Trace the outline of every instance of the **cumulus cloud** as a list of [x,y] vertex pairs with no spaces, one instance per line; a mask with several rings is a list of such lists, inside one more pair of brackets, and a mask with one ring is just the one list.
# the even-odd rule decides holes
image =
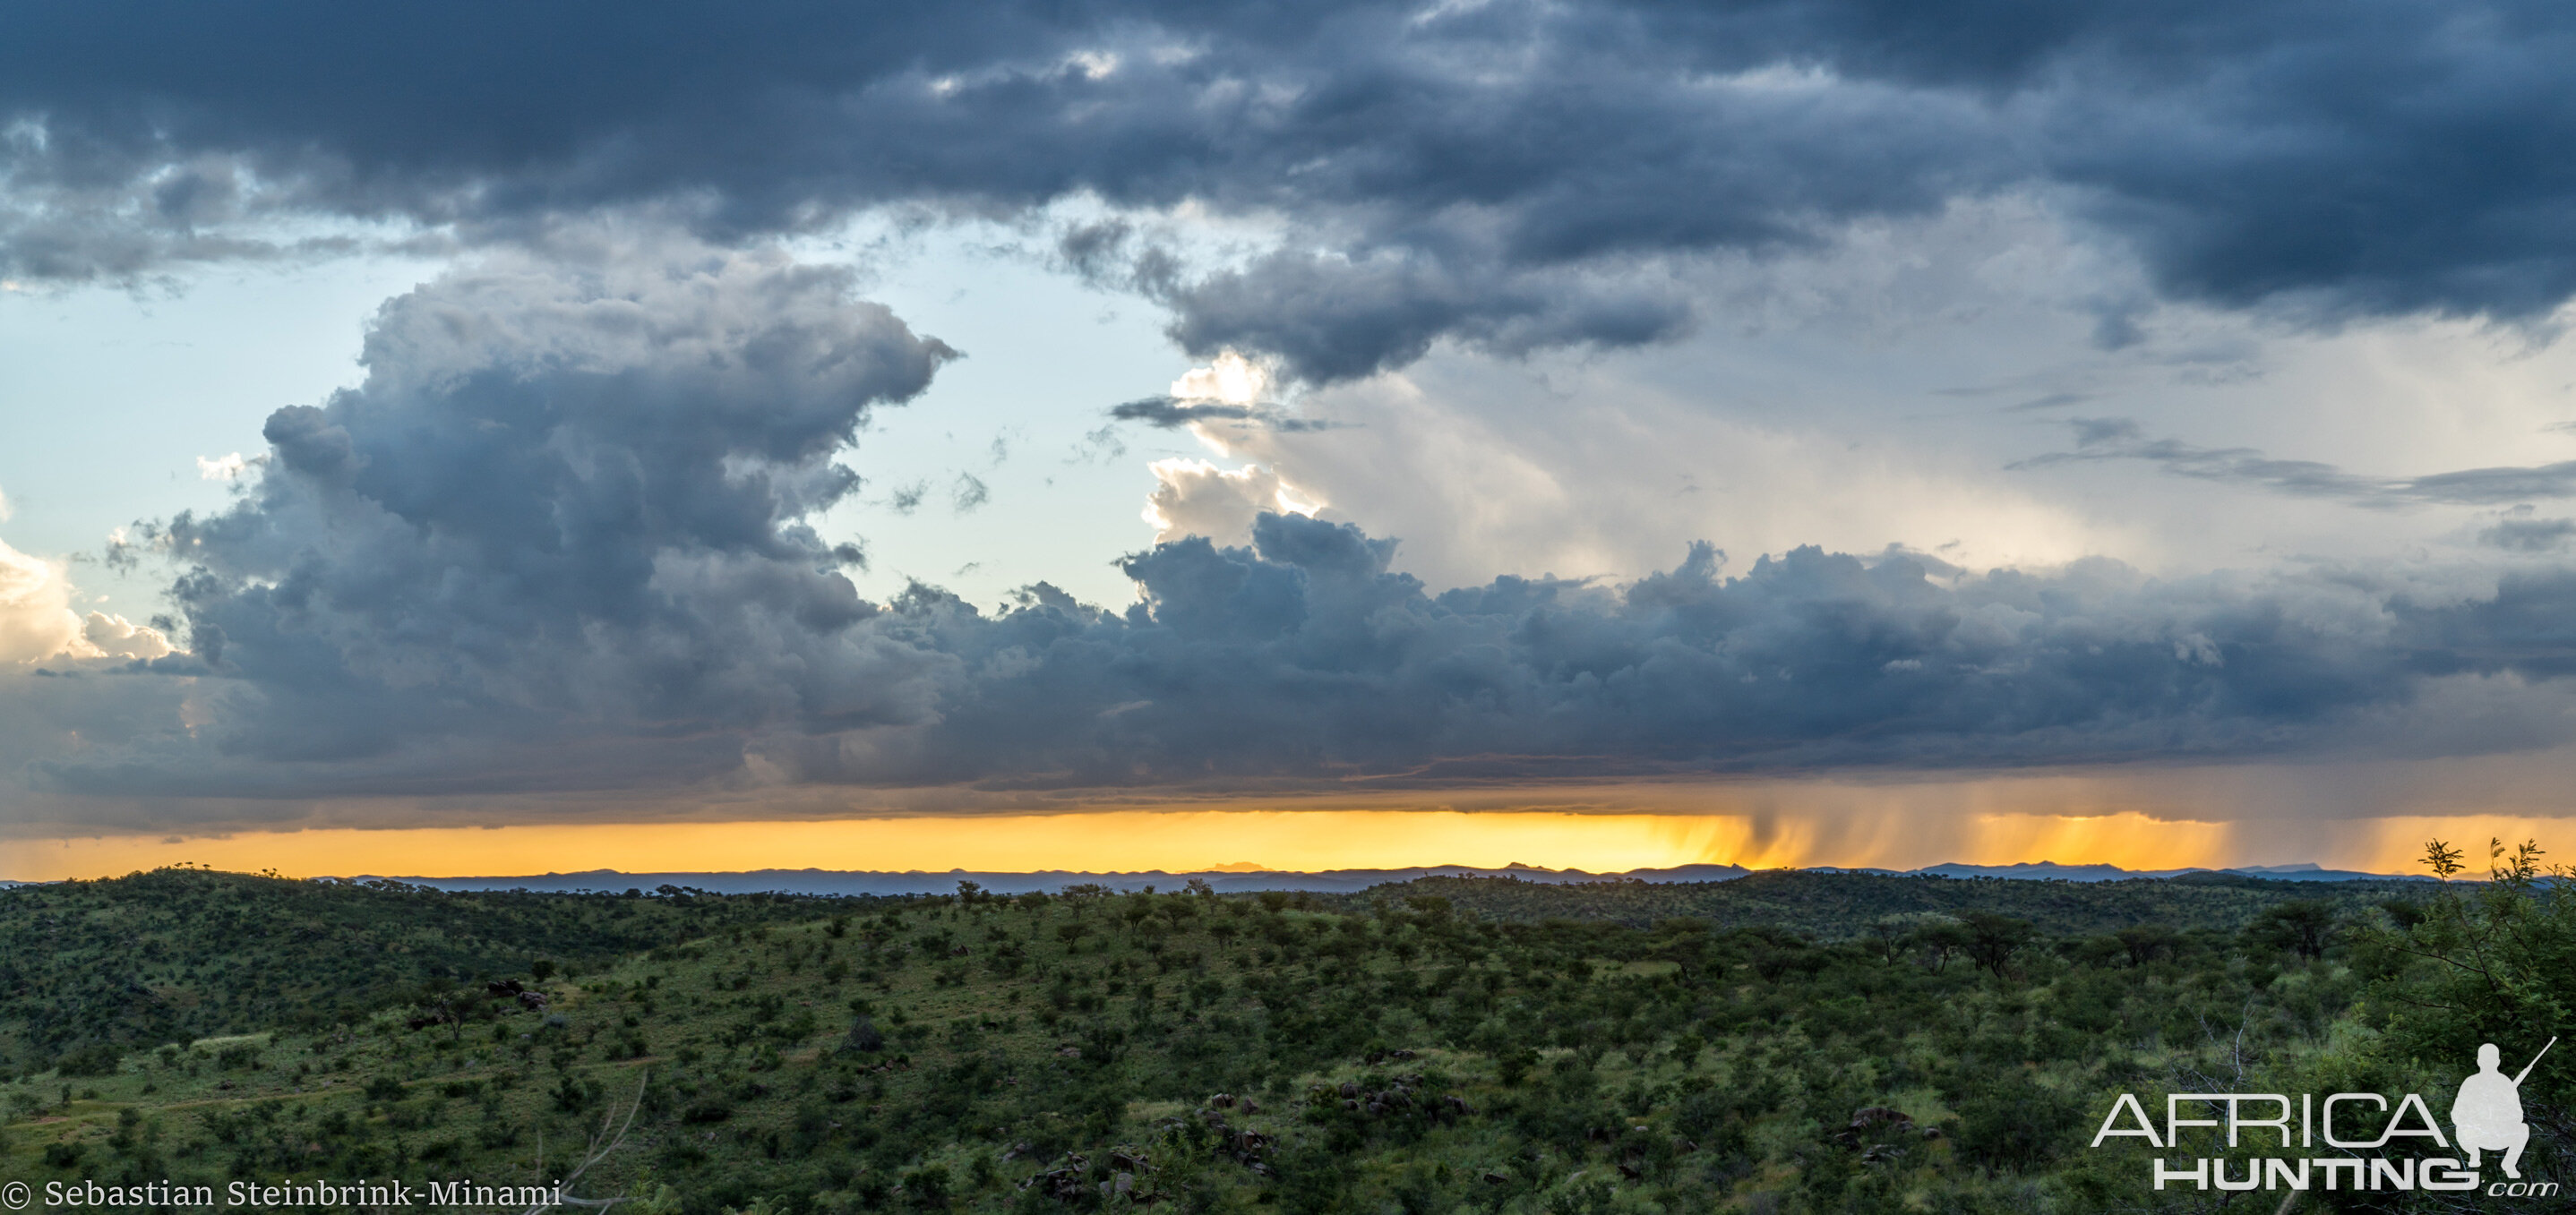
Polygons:
[[369,333],[358,387],[272,413],[231,506],[141,530],[169,561],[187,649],[173,653],[44,598],[47,645],[131,656],[0,686],[0,718],[30,722],[0,757],[56,796],[250,798],[858,786],[1180,786],[1212,781],[1457,783],[1565,776],[2084,764],[2547,745],[2555,735],[2408,729],[2418,719],[2557,722],[2576,653],[2576,576],[2526,553],[2511,573],[2341,568],[2157,579],[2105,559],[1979,572],[1894,547],[1859,556],[1807,545],[1735,562],[1709,547],[1634,581],[1508,575],[1439,590],[1393,568],[1394,541],[1313,516],[1315,496],[1268,465],[1158,464],[1157,545],[1122,562],[1141,599],[1121,612],[1040,585],[991,614],[927,586],[872,604],[841,573],[860,553],[813,522],[858,487],[841,463],[873,409],[918,393],[954,352],[852,294],[853,275],[768,253],[635,238],[543,259],[495,256],[388,302]]
[[[1660,341],[1704,323],[1704,303],[1673,277],[1675,265],[1829,244],[1852,227],[2019,189],[2137,258],[2162,296],[2316,317],[2420,312],[2520,319],[2547,316],[2576,291],[2576,176],[2545,154],[2576,133],[2576,97],[2563,70],[2576,22],[2558,8],[2512,3],[2015,8],[1786,0],[1661,7],[1609,0],[1461,5],[993,4],[893,12],[800,7],[651,12],[587,2],[518,10],[350,9],[263,0],[203,14],[78,6],[29,20],[0,53],[0,272],[24,281],[126,279],[195,260],[328,254],[381,227],[483,243],[605,208],[669,214],[720,241],[825,227],[861,209],[899,204],[1003,215],[1079,198],[1114,213],[1066,234],[1066,263],[1165,301],[1188,349],[1262,352],[1310,383],[1368,376],[1448,341],[1501,353]],[[1266,224],[1276,238],[1239,256],[1199,262],[1127,220],[1187,213]],[[2104,305],[2102,340],[2134,338],[2136,302]]]
[[[2382,754],[2471,752],[2565,740],[2414,727],[2416,716],[2544,723],[2566,718],[2562,678],[2576,672],[2576,572],[2372,576],[2347,569],[2158,580],[2101,558],[2053,570],[1972,572],[1904,551],[1861,557],[1808,547],[1756,559],[1730,578],[1724,554],[1697,545],[1680,565],[1627,584],[1510,577],[1435,594],[1389,565],[1396,545],[1347,524],[1263,511],[1240,546],[1187,535],[1125,559],[1141,601],[1123,612],[1088,606],[1041,583],[993,615],[926,586],[875,606],[832,572],[833,552],[792,522],[814,465],[751,452],[800,451],[812,434],[764,435],[709,420],[733,458],[678,459],[654,445],[630,398],[588,371],[512,362],[421,383],[395,365],[402,326],[466,283],[446,283],[387,311],[368,383],[309,413],[282,409],[269,428],[276,460],[250,498],[222,516],[176,522],[166,536],[195,566],[179,582],[198,658],[96,688],[117,696],[139,681],[196,685],[188,726],[37,758],[36,779],[62,793],[262,796],[751,785],[1031,788],[1372,781],[1431,786],[1544,777],[1980,767],[2294,755],[2367,746]],[[938,357],[928,345],[821,284],[779,285],[780,266],[709,270],[800,318],[778,357],[859,361],[838,408],[792,399],[828,436],[869,401],[914,387]],[[576,330],[594,317],[587,290],[519,281],[512,292]],[[717,371],[692,409],[725,419],[742,384]],[[397,468],[383,435],[425,428],[442,438]],[[499,504],[426,491],[433,480],[520,494]]]
[[173,652],[162,632],[111,614],[93,611],[82,615],[72,607],[74,589],[62,565],[39,559],[0,542],[0,665],[30,663],[54,658],[87,659],[114,657],[151,660]]
[[1893,547],[1858,555],[1803,545],[1734,560],[1706,545],[1639,579],[1492,576],[1438,589],[1394,568],[1395,541],[1313,516],[1314,495],[1270,466],[1158,465],[1157,545],[1122,561],[1140,602],[1111,611],[1039,584],[993,613],[927,586],[873,604],[842,574],[861,554],[816,521],[858,487],[843,463],[873,409],[916,395],[955,352],[852,294],[854,275],[769,252],[632,236],[483,259],[387,303],[369,333],[358,387],[272,413],[231,505],[139,531],[169,561],[186,651],[169,653],[46,598],[48,626],[101,652],[89,668],[0,671],[0,758],[54,795],[247,798],[844,786],[1157,787],[1219,782],[1452,784],[1559,777],[2060,765],[2549,745],[2576,665],[2576,575],[2531,553],[2452,571],[2352,567],[2158,579],[2105,559],[1980,571]]
[[[885,620],[961,661],[936,721],[754,743],[766,766],[807,781],[1109,785],[1231,780],[1345,781],[1362,775],[1432,786],[1542,776],[2106,762],[2291,753],[2382,741],[2420,700],[2464,680],[2496,697],[2564,702],[2544,685],[2576,666],[2560,612],[2576,600],[2576,581],[2563,573],[2490,582],[2361,584],[2346,573],[2156,581],[2111,561],[2087,560],[2054,572],[1965,573],[1904,553],[1866,559],[1809,548],[1755,560],[1740,577],[1722,576],[1723,555],[1699,546],[1679,566],[1624,586],[1511,578],[1434,595],[1387,565],[1394,546],[1346,524],[1265,513],[1246,548],[1190,537],[1126,561],[1145,602],[1117,615],[1041,590],[1023,607],[991,619],[946,596],[914,595]],[[2498,740],[2398,733],[2392,746],[2494,747]]]
[[147,660],[165,657],[175,652],[167,639],[157,628],[139,625],[113,614],[91,611],[82,617],[79,645],[70,648],[75,655]]
[[1236,351],[1226,349],[1207,366],[1194,368],[1173,383],[1170,390],[1174,399],[1186,402],[1211,402],[1225,406],[1245,407],[1261,403],[1271,392],[1271,377],[1267,369]]
[[196,457],[195,461],[201,480],[231,482],[239,479],[258,461],[234,452],[218,458]]
[[79,618],[70,608],[69,585],[59,568],[0,543],[0,663],[27,662],[66,653],[80,637]]
[[1158,482],[1143,512],[1143,520],[1155,528],[1157,544],[1193,535],[1234,543],[1249,538],[1255,518],[1264,513],[1316,514],[1325,504],[1283,480],[1274,469],[1252,464],[1236,470],[1225,470],[1205,460],[1177,457],[1154,461],[1149,467]]
[[653,771],[704,763],[705,738],[760,722],[906,719],[926,709],[913,686],[938,657],[852,635],[874,611],[837,570],[862,558],[856,544],[826,542],[804,521],[855,490],[857,477],[836,462],[874,406],[914,396],[955,352],[851,294],[851,275],[760,252],[731,253],[686,246],[609,248],[590,261],[503,258],[446,276],[384,305],[365,341],[365,382],[316,405],[285,406],[267,419],[268,459],[233,507],[149,529],[157,546],[185,571],[173,586],[197,669],[225,688],[203,734],[165,742],[248,767],[339,762],[431,771],[469,750],[506,742],[534,769],[544,746],[624,740]]

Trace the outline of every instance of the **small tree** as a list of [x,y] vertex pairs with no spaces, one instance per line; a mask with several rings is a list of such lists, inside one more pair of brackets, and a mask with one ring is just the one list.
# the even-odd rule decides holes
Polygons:
[[2135,925],[2118,930],[2113,936],[2126,952],[2132,967],[2140,967],[2160,956],[2173,957],[2181,937],[2170,928],[2160,925]]
[[[2530,841],[2509,850],[2499,841],[2490,841],[2491,879],[2487,883],[2446,885],[2385,927],[2359,929],[2364,941],[2398,961],[2376,984],[2389,1009],[2388,1040],[2399,1054],[2458,1061],[2476,1043],[2496,1043],[2511,1057],[2538,1058],[2528,1084],[2520,1086],[2524,1118],[2534,1129],[2526,1173],[2538,1163],[2546,1176],[2576,1172],[2576,1154],[2566,1147],[2576,1136],[2576,1111],[2562,1095],[2576,1088],[2576,1069],[2557,1053],[2538,1054],[2576,1002],[2576,873],[2560,867],[2543,872],[2540,847]],[[2444,878],[2460,869],[2460,852],[2434,840],[2422,862]]]
[[2270,908],[2247,928],[2247,937],[2259,944],[2287,951],[2307,960],[2320,960],[2338,928],[2338,919],[2331,905],[2318,900],[2298,900]]
[[1950,956],[1966,949],[1971,943],[1971,935],[1965,926],[1955,921],[1942,920],[1926,926],[1915,934],[1916,941],[1932,959],[1932,969],[1937,973],[1943,971]]
[[2032,939],[2033,927],[2030,922],[1989,912],[1969,912],[1962,920],[1968,939],[1966,951],[1975,964],[2001,978],[2010,959]]
[[1913,935],[1902,918],[1890,916],[1874,921],[1870,929],[1870,947],[1882,957],[1883,963],[1891,967],[1910,950],[1914,942]]
[[1150,895],[1129,896],[1119,913],[1119,918],[1124,921],[1131,934],[1157,914],[1154,897]]

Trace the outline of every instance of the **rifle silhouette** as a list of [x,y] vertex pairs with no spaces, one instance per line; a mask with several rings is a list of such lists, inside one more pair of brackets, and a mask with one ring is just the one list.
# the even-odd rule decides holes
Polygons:
[[2558,1039],[2554,1035],[2550,1040],[2526,1067],[2513,1078],[2514,1085],[2518,1088],[2523,1080]]

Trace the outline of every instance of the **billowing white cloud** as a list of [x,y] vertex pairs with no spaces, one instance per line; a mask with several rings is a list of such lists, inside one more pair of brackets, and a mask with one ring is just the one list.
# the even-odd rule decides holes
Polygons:
[[1326,503],[1305,490],[1282,479],[1275,469],[1253,464],[1229,471],[1205,460],[1179,457],[1154,461],[1150,467],[1158,483],[1143,512],[1143,519],[1155,528],[1157,544],[1196,534],[1227,544],[1240,543],[1250,536],[1253,524],[1261,513],[1315,515]]
[[1264,400],[1271,388],[1271,376],[1266,368],[1237,352],[1228,350],[1221,353],[1207,366],[1194,368],[1172,383],[1170,392],[1173,397],[1184,402],[1209,401],[1232,406],[1251,406]]
[[31,662],[64,653],[79,637],[79,619],[69,608],[69,586],[60,568],[0,542],[0,663]]
[[[1874,552],[1895,544],[1967,568],[2048,567],[2102,553],[2153,562],[2161,553],[2152,537],[2118,514],[2050,498],[2042,486],[1993,475],[2003,456],[1773,419],[1750,419],[1611,372],[1585,376],[1577,392],[1533,382],[1521,370],[1462,360],[1320,394],[1313,407],[1365,423],[1313,431],[1243,430],[1230,434],[1232,453],[1348,519],[1408,540],[1398,565],[1437,586],[1474,585],[1495,575],[1633,578],[1669,562],[1669,553],[1705,539],[1730,555],[1729,566],[1811,543],[1842,551]],[[1189,498],[1206,480],[1182,481],[1158,464],[1155,511],[1170,517],[1165,497]]]
[[63,567],[0,543],[0,664],[24,664],[55,658],[157,658],[172,653],[172,647],[158,631],[106,613],[90,612],[84,617],[72,608],[73,587]]
[[[1264,420],[1191,413],[1186,425],[1231,464],[1259,464],[1333,507],[1328,515],[1406,539],[1397,565],[1439,586],[1473,585],[1499,572],[1635,578],[1702,538],[1741,563],[1803,544],[1867,553],[1895,544],[1965,568],[2046,567],[2098,554],[2169,576],[2320,560],[2369,564],[2486,549],[2540,557],[2555,553],[2576,477],[2576,347],[2464,320],[2358,320],[2330,332],[2151,302],[2134,269],[2083,245],[2028,200],[2004,198],[1858,234],[1835,248],[1709,271],[1693,287],[1739,320],[1650,350],[1607,355],[1537,354],[1509,361],[1444,346],[1402,370],[1303,393]],[[2539,504],[2502,528],[2494,512]]]
[[219,458],[196,457],[195,461],[201,480],[230,482],[238,479],[253,466],[264,462],[265,457],[245,458],[240,452],[234,452]]
[[80,634],[81,643],[94,652],[93,656],[146,659],[163,657],[175,652],[167,638],[153,627],[133,623],[118,615],[92,611],[83,616]]

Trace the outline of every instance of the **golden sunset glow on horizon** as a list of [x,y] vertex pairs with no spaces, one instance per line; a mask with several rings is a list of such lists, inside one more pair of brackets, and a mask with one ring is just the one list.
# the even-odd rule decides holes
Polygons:
[[801,869],[946,872],[1287,870],[1523,865],[1601,873],[1696,864],[1912,868],[1947,862],[1993,865],[2046,861],[2151,870],[2301,861],[2387,873],[2413,872],[2424,841],[2437,836],[2468,847],[2477,859],[2487,838],[2553,840],[2567,836],[2567,819],[2408,816],[2305,825],[2300,835],[2311,850],[2289,854],[2277,840],[2257,849],[2257,824],[2159,819],[2132,811],[2090,816],[1970,812],[1936,830],[1909,816],[1800,816],[1349,810],[1110,811],[1030,815],[377,829],[329,828],[184,837],[127,835],[0,841],[0,876],[20,881],[98,878],[185,862],[234,872],[273,869],[288,876],[509,876],[604,869],[643,873]]

